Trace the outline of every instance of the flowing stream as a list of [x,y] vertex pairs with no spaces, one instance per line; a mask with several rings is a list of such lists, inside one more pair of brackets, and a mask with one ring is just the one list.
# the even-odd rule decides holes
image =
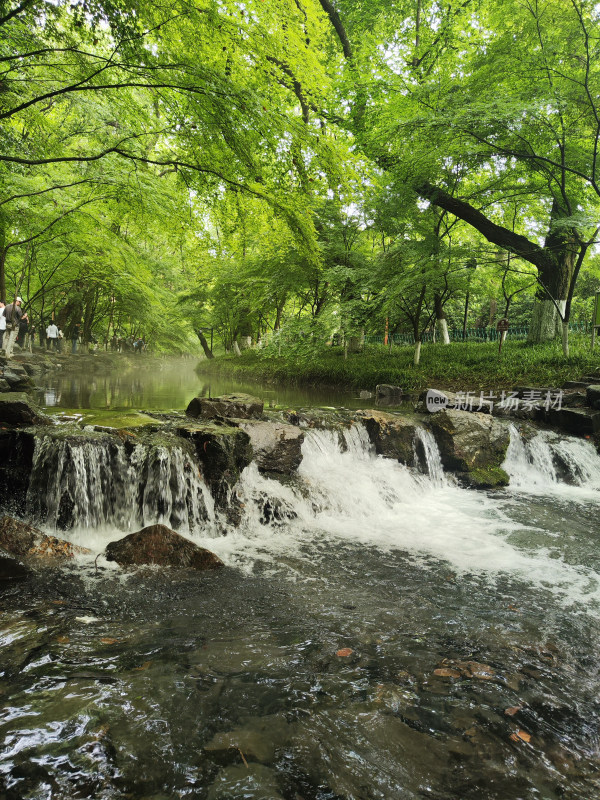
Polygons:
[[[443,472],[435,441],[424,429],[415,444],[420,470],[376,456],[361,425],[343,431],[307,430],[298,478],[281,482],[260,474],[254,464],[245,469],[236,491],[244,514],[236,529],[222,519],[185,451],[116,447],[90,441],[73,453],[57,440],[37,442],[28,506],[54,528],[66,504],[72,517],[66,537],[93,550],[69,566],[42,574],[25,598],[17,586],[2,595],[1,652],[3,757],[0,769],[0,795],[9,798],[57,798],[259,800],[557,799],[586,800],[600,796],[599,758],[600,458],[590,442],[545,432],[523,434],[513,426],[505,467],[512,479],[509,489],[493,492],[466,491]],[[229,568],[211,573],[168,573],[154,568],[126,574],[99,556],[106,543],[138,525],[162,520],[218,554]]]

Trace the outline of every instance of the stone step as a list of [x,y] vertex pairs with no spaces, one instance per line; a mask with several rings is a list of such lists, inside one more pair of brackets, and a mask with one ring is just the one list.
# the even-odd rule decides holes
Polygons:
[[569,433],[580,435],[592,435],[600,433],[600,411],[590,409],[568,408],[552,409],[544,413],[544,420],[549,424],[557,427]]
[[565,390],[574,389],[578,389],[582,388],[585,389],[589,385],[589,381],[568,381],[563,384],[561,388]]

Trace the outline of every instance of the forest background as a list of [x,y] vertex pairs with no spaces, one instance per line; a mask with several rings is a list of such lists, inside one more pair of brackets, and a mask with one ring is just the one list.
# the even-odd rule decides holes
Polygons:
[[586,0],[335,0],[167,0],[0,1],[0,296],[9,302],[17,293],[39,329],[55,318],[67,336],[81,322],[85,341],[142,336],[153,351],[194,352],[200,348],[233,351],[258,343],[270,359],[301,351],[311,360],[325,348],[360,349],[365,341],[379,347],[410,343],[415,363],[421,359],[421,342],[493,339],[498,319],[509,318],[512,331],[534,347],[555,341],[567,357],[570,330],[589,330],[594,295],[599,289],[600,4]]

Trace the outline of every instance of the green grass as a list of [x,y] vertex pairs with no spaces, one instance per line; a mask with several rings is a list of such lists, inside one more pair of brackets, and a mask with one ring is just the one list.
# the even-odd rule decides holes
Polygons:
[[581,335],[571,337],[571,357],[564,358],[559,341],[530,346],[521,341],[506,342],[499,358],[497,343],[479,343],[423,344],[420,366],[413,367],[413,346],[397,346],[390,350],[381,345],[368,345],[363,353],[349,354],[346,361],[340,348],[321,348],[311,352],[305,344],[279,353],[273,348],[244,351],[240,357],[224,356],[200,363],[199,371],[225,374],[248,378],[254,377],[287,384],[332,386],[371,390],[376,384],[388,383],[400,386],[406,391],[423,389],[431,386],[464,391],[495,390],[520,385],[559,387],[566,380],[575,380],[600,368],[600,345],[592,355],[589,338]]

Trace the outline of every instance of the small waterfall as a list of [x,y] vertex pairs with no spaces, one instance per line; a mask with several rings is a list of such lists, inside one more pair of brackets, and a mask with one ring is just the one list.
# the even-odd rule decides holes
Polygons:
[[510,487],[538,493],[555,491],[558,485],[564,484],[591,489],[600,489],[600,456],[591,442],[586,440],[557,434],[550,431],[538,431],[529,439],[524,439],[516,426],[510,425],[511,436],[504,467],[510,476]]
[[85,439],[64,437],[41,436],[36,442],[27,498],[27,516],[50,527],[64,529],[109,526],[125,531],[160,522],[180,531],[190,533],[204,529],[208,521],[214,519],[214,506],[212,498],[199,472],[198,465],[188,453],[177,447],[134,445],[126,445],[109,436]]
[[448,482],[447,477],[443,469],[440,452],[434,437],[430,430],[420,427],[416,431],[416,438],[414,444],[415,462],[421,465],[425,474],[427,474],[435,486],[445,486]]

